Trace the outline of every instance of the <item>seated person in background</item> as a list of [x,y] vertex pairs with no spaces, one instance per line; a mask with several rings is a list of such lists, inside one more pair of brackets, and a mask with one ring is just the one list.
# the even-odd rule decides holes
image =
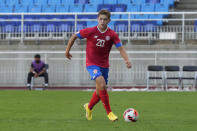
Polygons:
[[40,55],[38,54],[37,53],[34,57],[34,61],[32,61],[31,66],[30,72],[28,74],[27,82],[27,86],[29,89],[30,91],[31,89],[31,80],[33,76],[35,78],[40,77],[44,77],[45,83],[45,87],[48,87],[48,74],[46,70],[45,63],[40,59]]

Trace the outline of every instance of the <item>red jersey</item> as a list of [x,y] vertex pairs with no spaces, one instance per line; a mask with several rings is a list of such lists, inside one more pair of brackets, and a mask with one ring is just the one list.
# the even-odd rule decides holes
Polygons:
[[76,34],[80,39],[87,38],[86,55],[86,66],[89,66],[94,65],[99,66],[104,68],[108,68],[109,66],[109,54],[113,44],[115,44],[117,48],[118,47],[122,46],[122,45],[118,36],[115,32],[108,27],[107,28],[104,32],[101,32],[97,26],[89,28],[86,28],[81,30]]

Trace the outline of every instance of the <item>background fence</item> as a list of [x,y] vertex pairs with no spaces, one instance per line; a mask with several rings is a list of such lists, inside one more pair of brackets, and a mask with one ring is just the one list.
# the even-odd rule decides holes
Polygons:
[[[111,20],[109,26],[119,34],[121,40],[127,40],[129,44],[130,40],[178,40],[183,43],[187,40],[196,40],[197,38],[196,28],[197,12],[113,12]],[[97,13],[92,13],[87,13],[0,13],[0,24],[2,25],[0,28],[0,40],[20,40],[22,44],[24,40],[67,40],[72,34],[81,29],[92,26],[96,26],[96,17]],[[116,17],[121,15],[122,17],[121,19]]]
[[[85,51],[72,51],[73,57],[72,61],[66,60],[63,51],[40,51],[38,52],[0,52],[0,86],[25,86],[26,84],[27,74],[30,68],[31,62],[35,53],[40,53],[44,61],[49,64],[49,80],[50,86],[95,86],[94,82],[90,80],[88,73],[85,66]],[[112,51],[110,57],[110,63],[111,65],[109,75],[109,85],[114,86],[139,86],[146,85],[146,71],[148,65],[177,65],[181,66],[188,65],[197,65],[197,51],[128,51],[129,56],[132,61],[133,67],[132,69],[127,69],[124,62],[117,51]]]

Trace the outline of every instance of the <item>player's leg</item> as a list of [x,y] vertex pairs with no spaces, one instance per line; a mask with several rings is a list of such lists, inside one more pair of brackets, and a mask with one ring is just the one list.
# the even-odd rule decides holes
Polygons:
[[28,73],[27,82],[27,87],[30,91],[31,90],[31,86],[30,88],[31,84],[31,80],[34,75],[32,72],[30,72]]
[[99,90],[99,95],[105,109],[108,115],[108,118],[113,121],[115,121],[119,118],[111,111],[111,108],[109,102],[109,96],[107,90],[108,77],[109,69],[107,68],[101,68],[102,76],[97,77],[96,82],[97,86],[97,90]]
[[45,83],[45,88],[49,87],[48,86],[48,73],[46,72],[43,74]]

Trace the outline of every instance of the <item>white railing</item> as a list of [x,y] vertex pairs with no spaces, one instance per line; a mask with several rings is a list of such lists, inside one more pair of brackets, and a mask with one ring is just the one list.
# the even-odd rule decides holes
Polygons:
[[[196,32],[194,24],[190,25],[186,25],[186,22],[190,21],[192,23],[197,20],[197,16],[191,17],[193,18],[188,18],[188,16],[193,15],[197,15],[197,12],[112,12],[112,15],[128,15],[128,19],[112,19],[112,21],[128,21],[128,27],[127,31],[117,31],[117,32],[122,40],[127,40],[129,44],[131,39],[132,40],[177,40],[181,41],[181,43],[185,44],[185,40],[197,39],[196,36]],[[6,21],[19,21],[21,26],[19,27],[15,27],[15,30],[20,30],[17,28],[21,28],[20,31],[16,32],[4,32],[2,29],[0,33],[2,41],[3,40],[17,40],[21,41],[22,44],[24,40],[44,40],[48,39],[57,40],[67,40],[73,33],[77,31],[77,21],[96,21],[96,19],[78,19],[78,15],[97,15],[97,13],[95,12],[90,12],[86,13],[0,13],[0,17],[2,15],[20,15],[21,19],[7,19]],[[26,33],[23,29],[26,25],[23,23],[28,21],[35,21],[39,22],[44,21],[63,21],[61,22],[68,21],[74,21],[74,26],[70,28],[70,31],[66,32],[48,32],[44,31],[40,32],[35,32],[27,31],[31,29],[28,25]],[[174,25],[154,26],[155,30],[151,31],[133,31],[130,29],[131,25],[130,21],[157,21],[155,20],[160,20],[164,22],[168,22],[172,21],[181,22],[181,24],[179,25]],[[135,15],[136,14],[154,14],[175,15],[180,17],[175,19],[174,18],[152,19],[133,19],[129,16],[131,15]],[[39,15],[43,16],[48,15],[73,15],[76,17],[73,19],[32,19],[24,18],[25,15]],[[117,30],[118,27],[114,26],[111,26],[112,29]],[[5,20],[6,19],[1,19],[0,22],[5,22]],[[59,27],[54,27],[57,28]]]
[[[49,65],[49,81],[50,85],[55,87],[60,86],[95,86],[94,82],[90,80],[88,73],[86,70],[85,61],[85,51],[73,51],[70,53],[74,56],[71,61],[66,59],[64,55],[64,51],[19,51],[15,52],[11,51],[0,52],[0,86],[25,86],[26,84],[27,74],[30,68],[30,64],[33,59],[34,54],[38,53],[41,54],[41,58]],[[110,57],[110,66],[111,64],[109,75],[109,86],[146,86],[146,73],[148,65],[178,65],[181,67],[185,65],[197,65],[197,51],[128,51],[129,56],[132,61],[133,67],[132,69],[127,69],[125,64],[118,51],[112,51]]]

